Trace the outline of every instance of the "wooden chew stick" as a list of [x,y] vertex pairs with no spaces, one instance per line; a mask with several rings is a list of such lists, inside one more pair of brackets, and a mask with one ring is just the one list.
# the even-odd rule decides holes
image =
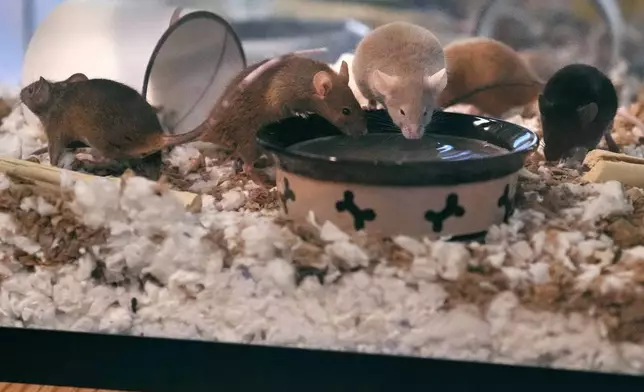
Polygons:
[[617,181],[625,185],[644,188],[644,158],[635,157],[602,150],[593,150],[587,154],[583,163],[591,169],[582,177],[585,181],[597,183],[612,181]]
[[644,158],[637,157],[619,153],[616,153],[604,150],[595,149],[589,152],[586,156],[584,160],[585,165],[592,168],[597,162],[602,161],[625,162],[635,164],[639,164],[644,165]]
[[[34,183],[36,185],[52,189],[57,189],[60,187],[62,170],[58,168],[48,165],[44,165],[18,159],[6,158],[0,158],[0,172],[21,180]],[[67,171],[75,179],[90,182],[98,178],[103,178],[117,182],[122,180],[117,177],[100,177],[82,173]],[[170,192],[182,202],[186,206],[190,206],[198,194],[170,190]]]

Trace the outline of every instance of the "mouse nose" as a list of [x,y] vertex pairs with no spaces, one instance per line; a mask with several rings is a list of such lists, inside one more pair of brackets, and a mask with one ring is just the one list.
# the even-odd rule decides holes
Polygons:
[[401,127],[401,129],[403,136],[407,139],[420,139],[423,135],[423,130],[421,127],[413,125],[409,125]]
[[352,136],[358,137],[359,136],[363,136],[367,134],[368,132],[366,126],[362,125],[357,125],[350,128],[347,133]]

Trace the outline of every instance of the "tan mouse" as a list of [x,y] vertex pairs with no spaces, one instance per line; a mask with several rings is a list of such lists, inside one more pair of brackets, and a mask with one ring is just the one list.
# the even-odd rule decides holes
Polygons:
[[234,155],[243,160],[243,170],[257,183],[261,185],[265,183],[254,171],[254,164],[261,155],[255,139],[257,131],[264,125],[297,115],[318,114],[337,127],[342,133],[353,136],[360,136],[366,134],[367,130],[366,120],[363,111],[349,87],[349,72],[347,64],[343,63],[340,72],[336,73],[325,63],[295,54],[288,54],[274,59],[265,60],[249,67],[236,76],[229,84],[208,118],[192,132],[201,132],[200,141],[214,144],[232,150]]
[[494,39],[483,37],[475,37],[455,41],[444,47],[444,51],[447,65],[448,83],[437,100],[442,107],[448,107],[457,103],[466,103],[474,105],[487,114],[498,117],[512,108],[526,105],[536,100],[542,87],[543,83],[517,52],[510,47]]
[[352,66],[356,84],[362,95],[369,100],[369,108],[374,109],[378,102],[385,107],[393,121],[401,130],[405,138],[418,139],[422,137],[425,129],[437,107],[437,98],[447,83],[447,75],[445,69],[445,60],[441,44],[434,34],[425,28],[406,22],[392,22],[376,28],[364,37],[356,48]]

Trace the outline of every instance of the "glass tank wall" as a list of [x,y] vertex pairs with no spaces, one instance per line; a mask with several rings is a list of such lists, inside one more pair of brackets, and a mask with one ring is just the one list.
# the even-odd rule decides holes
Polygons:
[[[310,40],[313,36],[328,35],[328,45],[342,51],[350,50],[355,41],[367,26],[372,27],[395,20],[406,20],[431,28],[444,43],[471,34],[490,35],[526,53],[526,57],[534,61],[535,69],[543,66],[539,54],[546,49],[552,54],[549,61],[553,67],[572,61],[581,61],[597,65],[604,69],[610,68],[617,61],[616,56],[623,55],[636,72],[644,67],[644,54],[637,43],[642,41],[641,21],[644,9],[644,2],[636,0],[575,0],[566,2],[549,0],[289,0],[70,0],[75,1],[135,1],[139,3],[146,1],[214,11],[237,23],[235,27],[248,48],[250,61],[309,44],[320,44],[319,40]],[[21,55],[32,30],[50,10],[63,0],[16,0],[0,2],[0,83],[16,83],[20,71]],[[329,35],[340,30],[348,31],[339,43],[337,36]],[[611,36],[614,32],[618,35],[614,43]],[[598,4],[603,6],[604,12],[598,12]],[[603,22],[608,19],[612,19],[610,25]],[[621,17],[629,23],[619,22]]]

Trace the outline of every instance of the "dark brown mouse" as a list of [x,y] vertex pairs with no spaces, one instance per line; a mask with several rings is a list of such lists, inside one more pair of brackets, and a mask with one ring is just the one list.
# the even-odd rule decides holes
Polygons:
[[158,179],[161,168],[161,150],[193,140],[199,136],[199,130],[179,135],[170,135],[164,134],[155,110],[135,89],[115,81],[106,79],[89,79],[84,74],[78,73],[61,82],[50,82],[42,77],[24,88],[20,93],[20,99],[41,121],[48,139],[48,148],[51,164],[57,167],[65,148],[91,147],[95,156],[100,160],[123,162],[134,169],[135,173],[154,179]]
[[539,107],[543,132],[544,154],[547,161],[555,161],[576,156],[584,156],[587,151],[596,148],[602,137],[605,136],[609,151],[620,152],[611,135],[612,124],[618,110],[618,99],[615,87],[609,78],[597,68],[586,64],[571,64],[557,71],[548,81],[539,97]]
[[353,136],[366,135],[367,129],[364,112],[349,87],[349,73],[347,64],[343,63],[340,72],[336,73],[325,63],[295,54],[289,54],[273,59],[268,59],[253,65],[240,72],[229,84],[207,119],[192,132],[201,133],[200,141],[216,144],[232,150],[234,155],[243,161],[243,169],[257,184],[264,185],[264,181],[258,177],[252,167],[261,154],[256,143],[256,133],[262,126],[299,114],[315,113],[323,117],[338,128],[342,133]]
[[447,67],[447,85],[438,98],[439,105],[444,108],[459,103],[467,103],[475,106],[490,115],[498,117],[515,107],[525,106],[536,99],[542,87],[543,83],[516,51],[507,45],[494,39],[483,37],[475,37],[455,41],[444,47],[444,51]]

